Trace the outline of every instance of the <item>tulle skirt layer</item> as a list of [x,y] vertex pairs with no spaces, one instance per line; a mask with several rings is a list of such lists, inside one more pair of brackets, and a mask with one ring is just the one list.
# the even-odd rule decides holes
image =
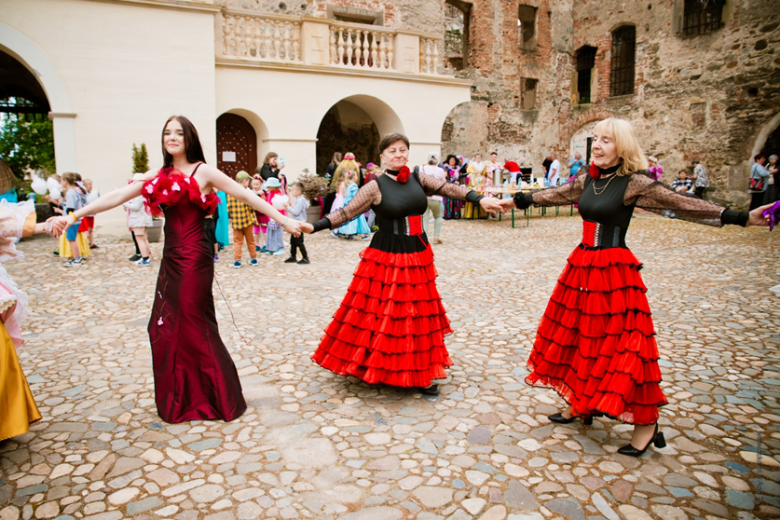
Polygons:
[[554,290],[540,323],[535,343],[527,365],[532,373],[525,379],[529,384],[554,388],[573,408],[575,416],[604,415],[634,424],[652,424],[659,418],[658,407],[668,403],[660,387],[661,374],[658,362],[659,357],[651,314],[646,296],[646,288],[639,273],[642,265],[629,250],[624,248],[593,249],[580,246],[571,254]]
[[370,384],[383,384],[405,387],[428,386],[432,380],[446,377],[445,368],[452,365],[443,337],[452,331],[435,284],[436,272],[431,248],[421,236],[407,237],[378,232],[369,247],[364,250],[347,293],[326,330],[321,342],[312,359],[321,366],[338,374],[355,376]]

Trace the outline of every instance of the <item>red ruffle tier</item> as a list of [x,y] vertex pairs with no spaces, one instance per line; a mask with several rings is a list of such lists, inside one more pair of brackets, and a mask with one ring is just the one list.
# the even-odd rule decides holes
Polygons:
[[363,252],[346,295],[328,327],[312,359],[321,366],[338,374],[355,376],[370,384],[384,384],[403,387],[418,387],[430,385],[432,379],[446,378],[445,368],[451,366],[452,362],[445,347],[444,336],[452,332],[435,283],[436,272],[430,247],[421,252],[409,253],[389,253],[368,246]]
[[573,407],[575,415],[603,414],[632,424],[653,424],[659,419],[658,407],[668,403],[660,387],[661,375],[658,363],[659,355],[654,336],[655,332],[646,295],[647,290],[638,271],[642,265],[629,250],[621,248],[593,249],[578,247],[570,256],[541,320],[536,339],[528,364],[531,373],[525,380],[531,385],[553,387]]

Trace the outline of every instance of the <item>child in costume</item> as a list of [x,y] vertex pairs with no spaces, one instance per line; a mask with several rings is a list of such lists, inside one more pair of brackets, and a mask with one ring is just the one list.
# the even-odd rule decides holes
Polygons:
[[[266,253],[270,255],[279,256],[284,255],[283,229],[275,222],[269,220],[266,243]],[[268,192],[266,200],[268,203],[275,207],[285,216],[284,203],[281,197],[285,197],[281,192],[281,183],[279,179],[275,177],[270,177],[265,182],[264,188]],[[274,203],[275,198],[280,198],[278,202]]]

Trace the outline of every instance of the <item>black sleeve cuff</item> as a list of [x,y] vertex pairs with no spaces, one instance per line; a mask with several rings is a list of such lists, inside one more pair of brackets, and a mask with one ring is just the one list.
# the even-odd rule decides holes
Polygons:
[[331,229],[331,223],[327,217],[325,217],[320,220],[314,223],[313,226],[313,233],[315,233],[319,231],[327,229]]
[[477,204],[481,201],[480,200],[484,198],[484,196],[476,193],[474,190],[468,192],[465,198],[466,201],[472,203]]
[[525,209],[533,205],[532,193],[527,193],[517,192],[513,198],[515,205],[517,209]]
[[721,223],[724,225],[730,224],[737,225],[744,227],[746,226],[749,218],[749,213],[744,211],[737,211],[729,209],[725,209],[721,214]]

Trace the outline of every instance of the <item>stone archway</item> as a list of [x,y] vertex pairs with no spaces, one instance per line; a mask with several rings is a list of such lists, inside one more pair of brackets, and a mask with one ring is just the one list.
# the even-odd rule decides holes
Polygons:
[[753,147],[749,160],[752,164],[752,159],[757,153],[762,153],[767,157],[772,154],[776,154],[780,155],[780,113],[778,113],[762,128],[757,137]]
[[24,66],[36,79],[43,90],[50,108],[49,117],[53,123],[54,142],[57,172],[78,171],[76,160],[75,131],[74,119],[76,115],[73,111],[70,99],[64,84],[51,61],[41,48],[25,35],[0,21],[0,50]]
[[316,158],[317,172],[322,175],[335,152],[345,153],[352,152],[355,156],[357,161],[364,165],[370,162],[379,163],[379,154],[377,148],[382,135],[395,132],[404,133],[403,126],[395,111],[382,101],[374,97],[363,95],[355,95],[343,99],[334,104],[324,115],[321,121],[317,135]]

